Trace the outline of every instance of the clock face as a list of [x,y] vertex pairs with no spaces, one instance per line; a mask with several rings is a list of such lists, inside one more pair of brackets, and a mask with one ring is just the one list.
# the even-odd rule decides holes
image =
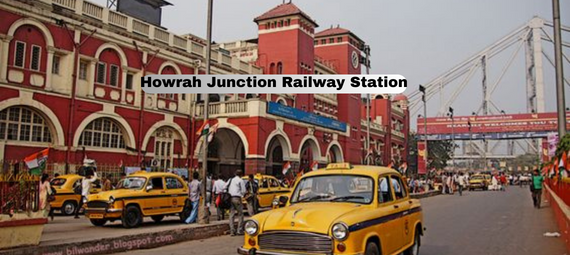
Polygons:
[[352,64],[355,69],[358,68],[359,62],[359,54],[355,51],[353,51],[352,54]]

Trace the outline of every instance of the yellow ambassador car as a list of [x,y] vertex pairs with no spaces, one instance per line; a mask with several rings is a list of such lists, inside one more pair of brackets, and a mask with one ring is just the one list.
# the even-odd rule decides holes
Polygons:
[[[63,175],[53,179],[50,181],[50,185],[56,190],[55,200],[50,203],[51,208],[56,210],[60,210],[62,214],[68,216],[74,214],[75,210],[78,205],[81,198],[81,195],[74,193],[74,189],[75,185],[80,185],[81,179],[82,181],[82,176],[74,174],[69,175]],[[93,184],[90,194],[95,194],[101,191],[101,187],[98,182]]]
[[[291,192],[291,189],[281,184],[277,178],[273,176],[269,175],[256,174],[253,179],[257,180],[259,187],[258,194],[258,198],[259,208],[269,208],[274,207],[273,203],[275,198],[277,198],[282,195],[286,195]],[[244,176],[243,178],[244,182],[249,180],[249,176]],[[247,203],[244,198],[243,202]]]
[[128,176],[120,182],[116,190],[102,192],[98,194],[89,196],[86,208],[86,217],[90,219],[91,223],[96,226],[103,226],[108,221],[121,220],[123,227],[128,228],[134,228],[140,226],[143,221],[143,217],[150,217],[156,222],[160,222],[165,216],[178,214],[182,221],[188,217],[192,207],[188,201],[188,187],[185,181],[178,176],[170,173],[146,172],[138,172]]
[[491,177],[490,175],[476,174],[475,173],[469,180],[469,191],[476,190],[476,189],[487,190],[490,182]]
[[406,185],[397,171],[384,167],[362,166],[352,166],[346,163],[340,164],[331,164],[325,169],[308,173],[297,182],[290,198],[280,197],[285,207],[256,215],[245,222],[245,244],[237,250],[239,254],[353,254],[377,255],[382,254],[419,254],[420,238],[424,231],[422,210],[419,200],[410,199]]

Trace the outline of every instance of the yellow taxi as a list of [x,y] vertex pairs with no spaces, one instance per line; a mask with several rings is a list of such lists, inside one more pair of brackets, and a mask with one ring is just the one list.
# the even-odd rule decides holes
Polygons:
[[185,181],[178,176],[170,173],[156,172],[149,173],[145,172],[138,172],[128,176],[120,182],[116,190],[108,191],[89,196],[86,208],[86,217],[90,219],[91,223],[96,226],[103,226],[108,221],[121,220],[123,227],[128,228],[135,228],[141,225],[143,221],[143,217],[150,217],[156,222],[160,222],[165,216],[178,214],[183,222],[188,216],[191,210],[191,206],[188,200],[188,187]]
[[474,174],[469,180],[469,191],[476,190],[476,189],[487,190],[490,180],[491,176],[490,175],[478,174]]
[[[50,202],[50,206],[55,210],[60,210],[62,214],[68,216],[74,214],[75,210],[78,205],[81,198],[80,194],[74,194],[74,186],[79,185],[83,177],[75,174],[69,175],[63,175],[53,179],[50,181],[50,185],[56,190],[55,199],[53,202]],[[92,186],[90,193],[95,194],[101,191],[101,187],[99,182],[95,182]]]
[[[258,183],[259,187],[258,194],[258,200],[259,208],[265,208],[274,207],[274,200],[280,196],[285,195],[291,191],[289,188],[279,182],[279,181],[276,177],[269,175],[255,174],[254,178]],[[243,177],[243,181],[248,181],[249,177],[247,175]],[[243,202],[246,203],[246,201],[244,198]]]
[[363,166],[355,166],[345,163],[329,164],[324,170],[307,173],[297,182],[289,198],[285,197],[280,198],[285,207],[255,215],[244,223],[245,236],[244,245],[237,250],[238,254],[363,254],[367,255],[378,254],[419,254],[420,238],[424,231],[422,209],[419,200],[410,198],[405,182],[397,171],[385,167]]

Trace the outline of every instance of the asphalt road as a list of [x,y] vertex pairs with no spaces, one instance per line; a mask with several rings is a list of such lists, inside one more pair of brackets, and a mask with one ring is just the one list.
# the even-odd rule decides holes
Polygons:
[[[543,209],[533,209],[529,188],[509,187],[506,192],[491,191],[483,192],[479,191],[465,192],[463,197],[447,195],[438,196],[422,200],[424,214],[427,231],[423,239],[420,254],[425,255],[453,255],[457,254],[466,255],[508,255],[512,254],[523,255],[567,255],[563,242],[560,238],[544,237],[544,232],[558,232],[548,201],[543,201]],[[225,236],[204,240],[187,242],[150,250],[139,250],[124,254],[144,254],[148,255],[161,254],[196,254],[221,255],[236,254],[236,248],[243,244],[243,237],[234,237]]]

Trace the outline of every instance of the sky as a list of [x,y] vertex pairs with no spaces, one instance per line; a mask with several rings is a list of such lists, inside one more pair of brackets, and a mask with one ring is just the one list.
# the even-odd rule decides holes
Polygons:
[[[418,84],[426,83],[529,21],[535,15],[550,21],[552,16],[551,1],[542,0],[357,0],[292,0],[295,4],[314,19],[320,26],[317,31],[338,25],[350,30],[371,46],[372,74],[402,74],[408,79],[408,94],[417,89]],[[214,0],[214,12],[213,41],[223,42],[253,38],[257,37],[257,28],[253,19],[284,1],[282,0]],[[178,34],[190,33],[205,38],[207,0],[168,0],[175,6],[165,7],[163,11],[163,26]],[[492,98],[499,108],[508,113],[521,113],[526,111],[526,84],[523,49],[517,56]],[[478,109],[481,103],[481,75],[478,71],[473,79],[453,104],[455,115],[469,115]],[[554,68],[544,59],[546,111],[555,111],[555,101]],[[512,51],[508,50],[489,62],[489,84],[494,83]],[[562,24],[570,25],[570,0],[560,0],[562,13]],[[428,115],[432,116],[436,114],[440,104],[440,97],[434,97],[428,104]],[[566,106],[570,108],[570,86],[566,86]],[[565,75],[570,81],[570,64],[565,62]],[[445,100],[454,88],[452,83],[443,94]],[[545,42],[544,47],[553,56],[553,48]],[[564,41],[570,41],[570,33],[563,33]],[[104,5],[107,0],[90,0]],[[570,49],[565,49],[566,54],[570,57]]]

